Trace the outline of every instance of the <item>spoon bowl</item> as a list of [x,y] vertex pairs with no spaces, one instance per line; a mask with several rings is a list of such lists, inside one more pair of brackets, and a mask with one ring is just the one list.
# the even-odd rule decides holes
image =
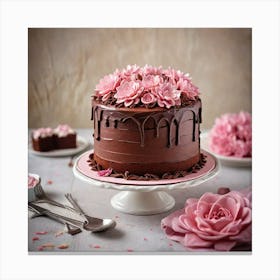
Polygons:
[[[116,226],[116,222],[114,220],[110,219],[97,219],[100,221],[93,221],[91,218],[93,217],[86,216],[87,220],[87,221],[84,222],[83,227],[86,230],[93,232],[100,232]],[[96,219],[95,217],[94,219]]]
[[66,199],[67,199],[79,214],[83,216],[86,220],[83,225],[83,228],[86,230],[93,232],[99,232],[104,231],[110,228],[112,228],[116,226],[116,222],[114,220],[106,218],[104,219],[93,217],[86,214],[84,212],[78,204],[74,199],[70,193],[66,193],[68,194],[65,194]]

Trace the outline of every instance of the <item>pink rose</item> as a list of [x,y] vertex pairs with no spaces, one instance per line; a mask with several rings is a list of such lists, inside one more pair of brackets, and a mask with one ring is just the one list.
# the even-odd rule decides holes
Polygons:
[[252,157],[252,121],[250,113],[241,112],[237,114],[225,114],[215,120],[215,123],[209,134],[209,144],[212,151],[218,154],[227,156],[242,157]]
[[125,103],[123,104],[127,107],[135,103],[136,105],[138,101],[139,102],[140,99],[138,98],[141,93],[142,93],[143,89],[140,85],[140,83],[132,81],[124,81],[117,89],[117,91],[115,95],[114,96],[117,100],[116,104]]
[[156,97],[152,94],[148,92],[146,93],[145,93],[141,99],[141,102],[144,104],[149,104],[153,103],[157,101]]
[[106,101],[110,96],[111,92],[116,90],[116,87],[119,85],[120,79],[118,75],[111,74],[106,76],[102,79],[101,79],[99,83],[96,87],[96,94],[98,97],[102,97],[102,101]]
[[181,103],[180,95],[181,95],[180,91],[176,90],[176,88],[169,83],[164,83],[160,85],[159,86],[155,91],[155,94],[157,98],[158,105],[161,107],[164,107],[169,108],[176,105],[180,105]]
[[193,198],[187,199],[185,208],[177,211],[162,220],[161,224],[162,228],[170,239],[177,241],[190,250],[210,251],[214,250],[221,251],[228,251],[239,246],[245,246],[250,247],[251,243],[251,225],[252,219],[251,188],[240,191],[232,191],[222,194],[204,193],[199,199]]
[[110,167],[109,169],[101,170],[97,172],[99,176],[106,177],[111,175],[112,171],[112,170]]

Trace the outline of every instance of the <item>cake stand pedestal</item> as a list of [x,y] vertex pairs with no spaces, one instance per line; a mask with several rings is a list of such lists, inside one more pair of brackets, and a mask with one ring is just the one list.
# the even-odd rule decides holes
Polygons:
[[165,212],[173,208],[175,204],[175,199],[164,191],[147,191],[143,192],[135,191],[123,191],[115,195],[111,200],[111,205],[117,210],[126,213],[136,215],[150,215]]
[[96,172],[91,170],[88,161],[89,155],[93,151],[88,151],[81,155],[76,161],[73,167],[74,175],[81,180],[97,187],[119,190],[119,193],[112,197],[111,202],[112,207],[119,211],[130,214],[137,215],[150,215],[165,212],[173,208],[175,204],[174,198],[164,191],[170,190],[183,189],[198,185],[214,177],[219,172],[219,161],[211,154],[202,150],[207,160],[205,165],[195,173],[190,174],[180,178],[174,179],[142,181],[130,180],[126,180],[121,178],[103,177],[99,176]]

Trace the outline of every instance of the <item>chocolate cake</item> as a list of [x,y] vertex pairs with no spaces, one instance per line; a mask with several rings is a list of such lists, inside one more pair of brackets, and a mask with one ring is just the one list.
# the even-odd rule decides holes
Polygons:
[[92,119],[94,123],[94,154],[92,160],[100,169],[108,169],[115,173],[127,173],[141,176],[145,174],[153,174],[157,176],[161,176],[166,173],[189,170],[201,160],[200,147],[201,101],[198,96],[198,88],[193,85],[188,75],[170,68],[166,70],[149,66],[141,68],[137,66],[129,66],[122,71],[116,70],[114,74],[106,76],[101,80],[92,99]]
[[49,128],[40,128],[32,132],[32,137],[31,135],[32,141],[32,145],[34,150],[36,151],[45,152],[55,149],[55,143],[54,138],[53,129],[48,127]]
[[76,136],[77,136],[75,131],[67,125],[58,125],[55,129],[49,128],[40,128],[32,132],[32,145],[34,150],[36,151],[45,152],[58,149],[63,149],[76,148],[77,144],[76,143]]

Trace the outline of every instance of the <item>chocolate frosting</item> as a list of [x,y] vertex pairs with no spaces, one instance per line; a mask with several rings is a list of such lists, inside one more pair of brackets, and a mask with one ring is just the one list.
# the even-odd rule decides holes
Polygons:
[[[207,161],[207,156],[201,152],[199,161],[193,166],[187,170],[182,170],[174,172],[167,172],[159,176],[155,174],[146,173],[142,175],[132,174],[128,171],[126,171],[123,173],[119,173],[114,170],[112,170],[111,174],[108,176],[110,177],[127,179],[128,180],[139,180],[148,181],[153,180],[170,179],[174,179],[182,177],[184,177],[189,174],[193,173],[197,173],[200,169],[204,167],[204,166]],[[104,170],[94,159],[94,153],[91,153],[89,156],[88,162],[91,167],[91,170],[95,171],[99,171]]]
[[200,155],[199,127],[201,122],[201,102],[199,98],[190,105],[178,108],[174,107],[169,109],[159,107],[151,108],[139,107],[141,108],[118,108],[101,104],[94,100],[92,104],[92,118],[94,121],[94,160],[104,168],[112,168],[117,172],[123,172],[127,171],[139,175],[149,173],[161,175],[167,172],[171,172],[179,170],[185,170],[191,167],[199,161]]

